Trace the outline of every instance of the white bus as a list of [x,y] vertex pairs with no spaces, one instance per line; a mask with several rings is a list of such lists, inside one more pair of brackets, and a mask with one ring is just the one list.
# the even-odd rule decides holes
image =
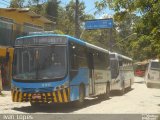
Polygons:
[[134,81],[134,73],[132,59],[130,58],[117,53],[110,53],[110,59],[111,75],[111,80],[110,85],[111,83],[110,88],[112,90],[120,90],[121,95],[123,95],[125,91],[126,88],[131,88],[132,85]]
[[159,60],[155,59],[157,60],[150,60],[148,66],[146,70],[145,78],[145,82],[148,88],[151,87],[157,87],[155,86],[160,87],[160,64]]

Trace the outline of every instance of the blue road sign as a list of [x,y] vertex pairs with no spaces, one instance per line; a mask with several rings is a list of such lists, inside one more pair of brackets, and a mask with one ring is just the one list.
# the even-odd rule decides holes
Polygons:
[[90,20],[85,22],[85,29],[91,30],[94,29],[102,29],[109,28],[113,28],[113,19],[98,19],[94,20]]

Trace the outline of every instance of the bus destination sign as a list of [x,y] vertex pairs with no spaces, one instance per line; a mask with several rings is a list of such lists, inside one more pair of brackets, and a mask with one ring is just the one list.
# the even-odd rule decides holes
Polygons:
[[67,42],[66,37],[60,36],[35,36],[37,37],[33,36],[35,37],[29,37],[17,39],[15,43],[16,46],[23,45],[37,45],[52,44],[66,44]]

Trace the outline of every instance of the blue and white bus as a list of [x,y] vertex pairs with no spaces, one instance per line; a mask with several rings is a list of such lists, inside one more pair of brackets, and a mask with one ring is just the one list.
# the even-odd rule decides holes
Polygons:
[[65,103],[75,101],[80,106],[84,101],[85,97],[95,96],[103,94],[106,97],[108,97],[110,90],[110,84],[111,74],[109,66],[109,51],[88,43],[70,36],[66,35],[60,35],[48,33],[39,33],[35,34],[18,38],[15,42],[15,46],[13,66],[12,94],[12,102],[30,102],[32,106],[37,106],[43,103]]
[[120,93],[123,95],[125,91],[125,88],[131,88],[132,85],[134,81],[134,73],[132,59],[123,55],[116,53],[110,53],[110,58],[111,74],[111,78],[112,78],[110,82],[110,90],[120,90]]

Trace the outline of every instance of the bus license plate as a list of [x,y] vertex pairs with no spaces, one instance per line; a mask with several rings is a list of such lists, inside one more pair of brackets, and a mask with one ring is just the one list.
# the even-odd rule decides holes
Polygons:
[[33,94],[35,95],[32,95],[32,99],[41,99],[41,95],[37,94]]

